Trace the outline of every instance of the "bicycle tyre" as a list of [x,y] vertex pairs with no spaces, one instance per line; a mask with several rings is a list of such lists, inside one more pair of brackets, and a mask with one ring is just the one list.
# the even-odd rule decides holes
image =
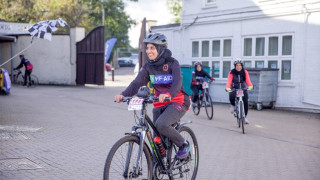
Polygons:
[[[174,177],[174,179],[180,179],[191,180],[195,180],[197,175],[198,168],[199,162],[199,150],[198,143],[196,137],[194,133],[189,127],[185,126],[184,126],[179,129],[180,134],[184,137],[184,139],[188,141],[191,147],[190,156],[190,161],[183,165],[181,169],[171,172],[174,174],[178,173],[175,171],[178,171],[181,177],[181,173],[183,176],[183,178],[179,177],[179,178]],[[185,172],[180,172],[182,171],[187,171]]]
[[240,129],[241,126],[240,119],[241,115],[238,113],[240,112],[239,109],[239,103],[237,100],[235,103],[236,106],[235,111],[236,109],[236,114],[237,124]]
[[[139,150],[139,137],[135,136],[125,136],[116,142],[111,149],[106,160],[104,170],[103,179],[105,180],[126,179],[130,179],[130,174],[133,170],[135,165]],[[139,164],[143,166],[142,169],[143,171],[141,172],[143,177],[139,176],[139,179],[152,179],[152,157],[149,149],[147,145],[145,144],[144,144],[142,156],[142,162]],[[126,176],[128,177],[124,177],[124,169],[126,161],[127,152],[129,142],[133,143],[133,147],[131,153],[131,158],[129,164],[129,170]],[[123,164],[119,164],[122,162],[115,164],[115,169],[112,165],[115,160],[121,161],[121,159]],[[115,154],[119,152],[120,154],[118,157],[117,154]],[[123,150],[122,148],[123,144],[125,146]],[[137,148],[135,150],[135,146],[136,144]],[[113,172],[113,171],[117,171],[118,172]],[[145,162],[146,160],[146,164],[144,164]],[[123,152],[123,154],[120,153]]]
[[31,86],[35,87],[36,86],[39,84],[39,80],[38,79],[35,75],[31,75]]
[[213,107],[212,100],[209,94],[207,92],[206,94],[206,101],[204,102],[205,104],[205,108],[207,116],[209,120],[212,120],[214,111],[213,112]]
[[15,81],[14,79],[15,84],[20,85],[22,85],[24,82],[24,80],[20,74],[19,76],[15,76]]
[[244,114],[244,106],[243,102],[240,102],[240,118],[242,129],[243,135],[245,133],[244,126],[245,117]]
[[198,103],[196,107],[192,106],[192,109],[195,115],[199,115],[202,102],[201,102],[199,98],[199,103],[197,102]]

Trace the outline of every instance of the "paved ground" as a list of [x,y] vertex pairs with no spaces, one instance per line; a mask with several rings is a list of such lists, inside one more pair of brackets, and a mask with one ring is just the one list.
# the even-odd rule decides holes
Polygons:
[[[133,77],[129,75],[133,69],[126,68],[116,72],[115,82],[110,82],[111,76],[107,76],[106,87],[89,86],[83,87],[40,86],[35,88],[29,88],[14,86],[9,96],[0,96],[0,180],[53,179],[81,180],[102,179],[103,170],[105,159],[111,147],[117,139],[123,136],[125,132],[129,132],[134,123],[132,112],[126,111],[126,104],[113,104],[113,97],[122,90]],[[232,115],[228,113],[229,106],[225,104],[214,104],[215,112],[213,120],[208,120],[203,110],[198,117],[189,111],[182,120],[194,120],[190,126],[195,132],[199,142],[200,154],[198,180],[210,180],[214,179],[225,180],[251,180],[288,180],[319,180],[320,174],[320,115],[316,114],[296,112],[271,110],[266,109],[261,111],[250,109],[249,114],[250,125],[246,126],[246,135],[241,134]]]

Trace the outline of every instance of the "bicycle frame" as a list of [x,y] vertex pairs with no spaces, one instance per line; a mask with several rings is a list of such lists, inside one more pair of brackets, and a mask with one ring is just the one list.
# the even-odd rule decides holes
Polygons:
[[[145,138],[146,136],[148,139],[149,143],[152,150],[152,154],[162,171],[169,175],[170,176],[171,175],[170,170],[172,169],[174,162],[175,164],[176,158],[171,164],[171,158],[167,158],[168,165],[169,165],[167,169],[161,157],[159,150],[155,147],[152,136],[151,135],[150,127],[152,128],[154,133],[161,138],[162,143],[167,152],[167,157],[171,157],[173,147],[174,147],[171,141],[169,139],[169,144],[165,143],[164,139],[160,133],[157,130],[149,116],[147,115],[146,110],[146,102],[143,102],[140,116],[138,125],[132,127],[132,132],[130,133],[126,133],[126,135],[134,135],[139,137],[140,142],[139,147],[139,151],[137,160],[136,164],[136,168],[134,171],[134,176],[138,176],[138,170],[140,163],[142,160],[143,146],[146,145]],[[127,159],[125,167],[124,175],[129,173],[128,172],[132,150],[132,145],[134,144],[130,144],[128,148]],[[187,124],[192,122],[186,122],[181,124],[175,128],[178,130],[183,126]],[[142,130],[138,132],[139,128],[140,129]]]

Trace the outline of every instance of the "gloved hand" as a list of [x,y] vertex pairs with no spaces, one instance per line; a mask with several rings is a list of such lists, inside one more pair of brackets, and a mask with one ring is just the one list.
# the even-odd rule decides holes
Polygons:
[[253,86],[248,86],[248,90],[252,90],[253,88]]
[[227,88],[225,89],[227,92],[231,92],[231,88]]
[[210,79],[211,81],[215,81],[215,79],[211,77]]

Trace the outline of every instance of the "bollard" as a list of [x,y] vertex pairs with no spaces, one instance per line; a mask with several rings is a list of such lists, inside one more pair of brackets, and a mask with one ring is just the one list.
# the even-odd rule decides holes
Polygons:
[[112,81],[114,81],[114,68],[111,68],[112,74]]

